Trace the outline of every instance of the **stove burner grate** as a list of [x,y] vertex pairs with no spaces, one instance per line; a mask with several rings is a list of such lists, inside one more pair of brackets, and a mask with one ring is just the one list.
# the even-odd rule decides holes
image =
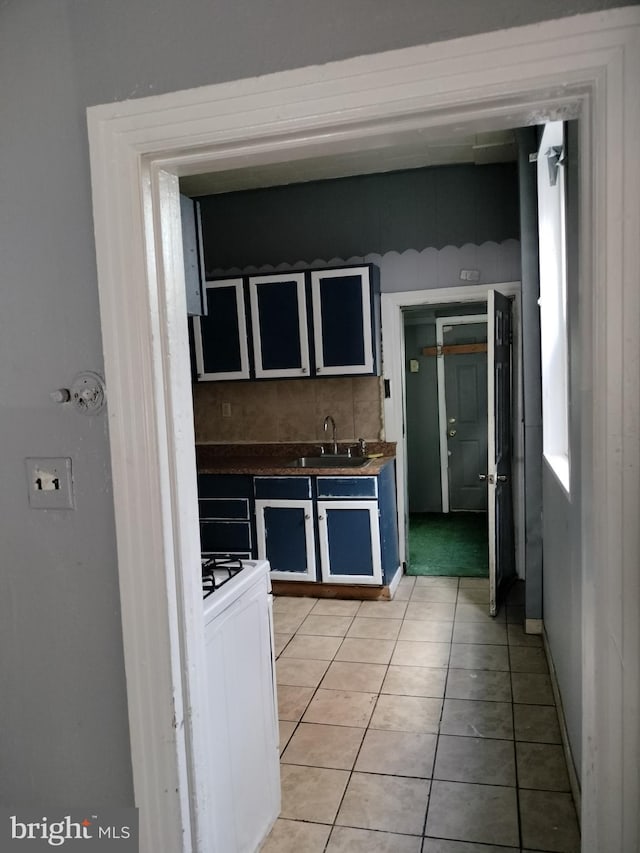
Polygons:
[[201,561],[202,563],[202,576],[203,598],[206,598],[234,577],[244,568],[241,559],[230,555],[203,556]]

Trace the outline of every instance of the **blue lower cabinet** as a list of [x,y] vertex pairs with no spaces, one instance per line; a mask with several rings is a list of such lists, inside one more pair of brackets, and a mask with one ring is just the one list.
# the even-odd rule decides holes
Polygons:
[[271,567],[271,578],[279,580],[316,581],[315,546],[313,520],[313,505],[311,500],[280,499],[257,499],[255,503],[258,558],[269,560]]
[[337,500],[325,501],[319,500],[317,504],[319,547],[322,581],[329,583],[341,583],[382,585],[382,570],[378,502],[369,500]]
[[245,557],[255,556],[252,515],[253,495],[253,478],[243,475],[231,475],[199,474],[198,482],[201,552],[208,555],[224,555],[229,554]]
[[200,520],[200,527],[201,551],[203,554],[220,555],[250,556],[252,550],[251,533],[250,523],[241,521],[211,520]]

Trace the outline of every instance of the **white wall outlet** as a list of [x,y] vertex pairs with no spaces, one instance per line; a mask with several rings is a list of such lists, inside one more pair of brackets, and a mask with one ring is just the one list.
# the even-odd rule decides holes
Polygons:
[[465,281],[474,282],[478,282],[480,278],[480,270],[474,269],[460,269],[460,280]]
[[231,406],[230,402],[222,402],[221,409],[222,407],[222,417],[225,418],[230,418],[231,416]]
[[27,475],[29,504],[31,508],[48,509],[74,509],[71,463],[71,458],[27,458],[25,462]]

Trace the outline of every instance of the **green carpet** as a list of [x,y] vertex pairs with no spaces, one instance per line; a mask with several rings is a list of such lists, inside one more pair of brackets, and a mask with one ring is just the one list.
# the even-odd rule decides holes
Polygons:
[[488,577],[488,551],[487,518],[485,513],[426,513],[410,515],[409,534],[409,563],[407,574],[416,575]]

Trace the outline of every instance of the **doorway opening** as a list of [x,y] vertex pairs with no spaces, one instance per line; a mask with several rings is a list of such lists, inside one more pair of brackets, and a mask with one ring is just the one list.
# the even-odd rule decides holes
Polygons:
[[[481,547],[483,524],[475,520],[475,546],[464,534],[464,518],[453,520],[460,513],[480,516],[485,512],[489,573],[489,609],[494,616],[498,609],[500,587],[505,588],[515,574],[524,580],[524,481],[522,415],[521,295],[519,281],[383,294],[383,335],[387,341],[385,374],[392,386],[401,388],[402,408],[385,405],[386,436],[397,440],[397,489],[401,560],[412,575],[412,543],[424,537],[422,522],[447,520],[450,534],[455,523],[462,528],[459,538],[468,539],[469,549],[464,558],[471,576],[482,577],[482,561],[468,554]],[[447,411],[445,396],[447,359],[453,363],[453,387],[459,384],[466,407],[469,397],[475,396],[473,417],[464,410],[464,420],[486,420],[487,430],[480,436],[471,432],[467,450],[453,446],[458,438],[459,412]],[[450,535],[440,529],[430,543],[433,574],[457,574],[462,566],[452,566],[452,561],[462,562]],[[451,480],[449,462],[455,451],[469,471]],[[417,378],[427,386],[424,394],[412,394],[411,382]],[[468,370],[456,370],[455,360],[472,355]],[[432,519],[416,518],[423,510],[435,513]],[[435,551],[450,551],[446,565]],[[424,554],[414,552],[413,564],[419,566]],[[462,394],[456,389],[449,397],[455,402]],[[430,490],[432,504],[425,503],[425,489]],[[473,343],[461,343],[466,333],[474,338]],[[418,360],[417,376],[412,360]],[[503,465],[511,465],[511,471],[503,470]]]
[[409,518],[407,573],[411,575],[488,577],[487,489],[485,476],[487,467],[487,329],[486,302],[465,304],[440,304],[411,308],[404,310],[408,514]]

